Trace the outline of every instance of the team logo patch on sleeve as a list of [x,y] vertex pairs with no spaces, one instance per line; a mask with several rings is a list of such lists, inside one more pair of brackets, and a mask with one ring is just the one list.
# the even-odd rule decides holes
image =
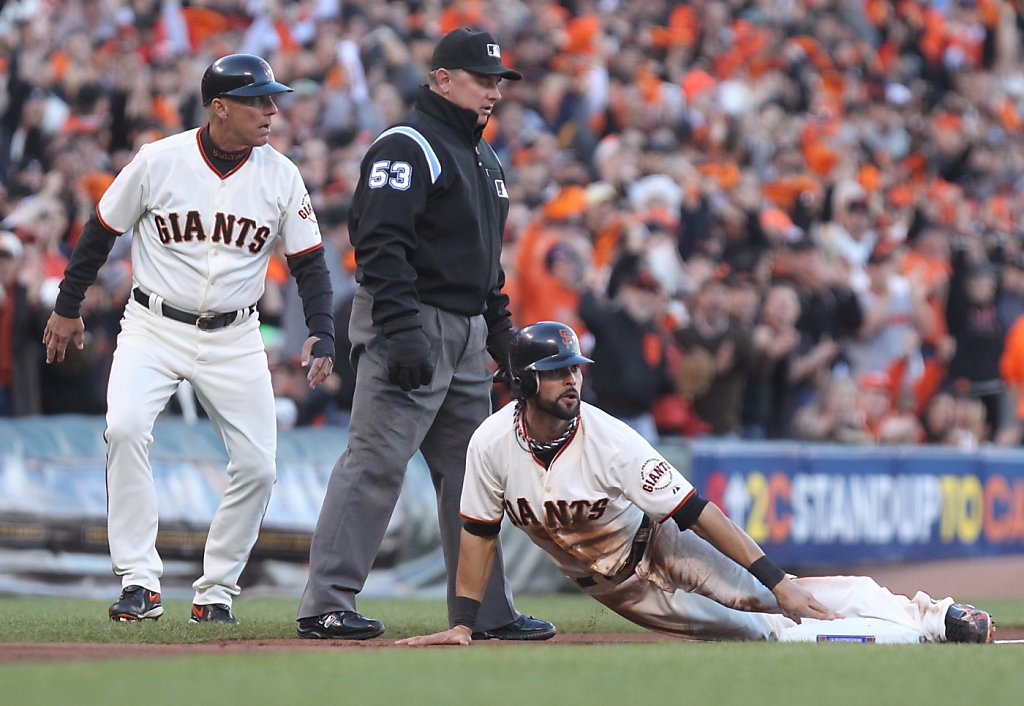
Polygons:
[[497,195],[502,198],[508,198],[508,196],[504,181],[501,179],[496,179],[494,182],[495,184]]
[[307,192],[303,197],[297,214],[302,218],[310,221],[317,224],[316,216],[312,206],[310,197]]
[[641,469],[641,486],[644,491],[648,493],[652,493],[668,488],[672,479],[672,468],[668,462],[663,459],[657,458],[652,458],[644,462]]

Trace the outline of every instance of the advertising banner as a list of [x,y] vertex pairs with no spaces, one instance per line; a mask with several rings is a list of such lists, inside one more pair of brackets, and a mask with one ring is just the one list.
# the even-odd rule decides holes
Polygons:
[[1014,450],[963,451],[941,447],[867,447],[714,441],[698,441],[691,444],[688,475],[702,494],[716,503],[784,566],[918,560],[1024,553],[1024,453]]

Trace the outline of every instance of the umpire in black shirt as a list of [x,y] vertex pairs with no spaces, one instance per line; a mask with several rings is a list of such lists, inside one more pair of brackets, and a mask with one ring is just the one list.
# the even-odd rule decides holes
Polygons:
[[[513,331],[499,258],[508,205],[502,166],[481,134],[500,95],[500,80],[519,80],[522,75],[502,65],[499,44],[486,32],[461,27],[444,36],[434,50],[429,86],[420,87],[412,113],[377,137],[364,157],[349,219],[359,281],[349,329],[356,379],[348,446],[333,469],[311,546],[309,579],[297,613],[299,637],[330,639],[366,639],[383,633],[384,624],[356,613],[355,598],[364,585],[398,499],[408,461],[419,448],[427,462],[438,497],[439,522],[448,578],[449,620],[453,617],[456,569],[461,525],[459,510],[467,446],[472,433],[491,411],[487,352],[505,366]],[[481,606],[475,638],[540,640],[556,634],[552,624],[519,614],[514,608],[501,561],[497,561]]]

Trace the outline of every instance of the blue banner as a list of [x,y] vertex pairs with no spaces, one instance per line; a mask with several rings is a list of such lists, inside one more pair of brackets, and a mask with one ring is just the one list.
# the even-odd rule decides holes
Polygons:
[[918,560],[1024,553],[1024,452],[1017,450],[963,451],[939,447],[865,447],[711,441],[696,441],[689,446],[689,477],[701,493],[717,504],[780,564],[790,566]]

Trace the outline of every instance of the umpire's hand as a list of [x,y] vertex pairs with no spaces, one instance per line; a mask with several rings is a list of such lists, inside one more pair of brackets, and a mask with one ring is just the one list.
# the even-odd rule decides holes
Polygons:
[[410,391],[431,383],[433,372],[433,367],[430,357],[430,345],[426,335],[420,327],[391,333],[387,338],[387,355],[388,377],[390,383],[399,385],[404,391]]
[[487,350],[498,366],[494,379],[495,382],[509,383],[511,376],[511,349],[517,334],[516,328],[508,328],[489,335],[486,344]]

